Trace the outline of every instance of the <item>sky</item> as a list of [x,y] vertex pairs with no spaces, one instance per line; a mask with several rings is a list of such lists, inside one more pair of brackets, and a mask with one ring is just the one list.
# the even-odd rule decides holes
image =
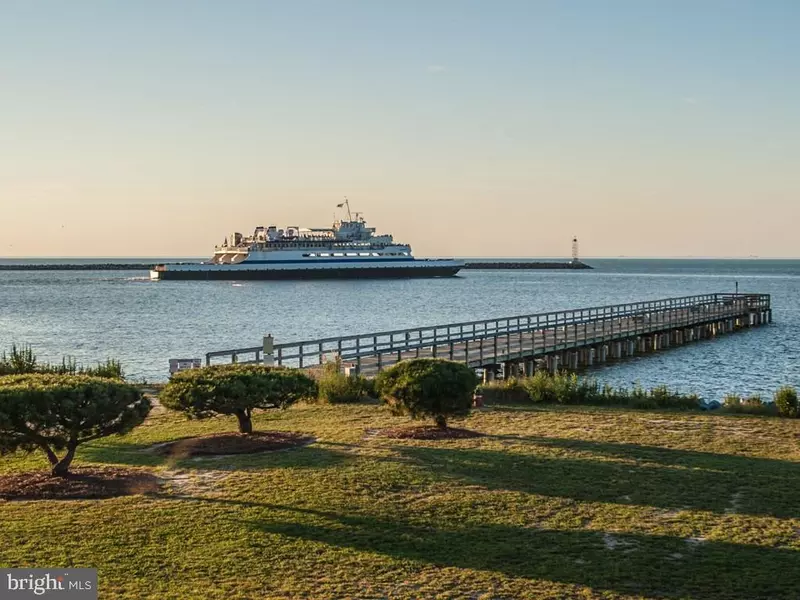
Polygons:
[[344,196],[375,227],[412,246],[419,256],[568,257],[572,235],[577,235],[584,256],[729,256],[800,257],[800,3],[793,0],[521,0],[290,0],[229,1],[171,0],[1,0],[0,5],[0,256],[205,256],[232,231],[250,232],[258,225],[328,226]]

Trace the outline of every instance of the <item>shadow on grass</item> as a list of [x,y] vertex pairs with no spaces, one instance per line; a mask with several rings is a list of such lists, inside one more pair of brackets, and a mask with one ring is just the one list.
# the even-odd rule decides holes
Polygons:
[[394,450],[424,469],[471,484],[500,489],[576,499],[580,501],[646,505],[671,509],[690,509],[724,513],[732,511],[785,518],[800,518],[800,465],[789,462],[618,444],[547,438],[535,438],[536,443],[593,452],[601,458],[549,456],[512,450],[501,451],[477,449],[409,446],[395,446]]
[[109,464],[123,465],[218,470],[260,470],[274,468],[329,468],[344,464],[357,458],[354,454],[328,447],[324,444],[313,443],[308,445],[273,451],[244,454],[187,458],[179,458],[164,456],[152,451],[152,444],[123,444],[91,445],[81,448],[78,460]]
[[522,528],[500,525],[487,525],[449,529],[421,526],[406,521],[275,506],[277,520],[291,510],[290,520],[251,521],[251,526],[261,533],[274,534],[367,552],[376,552],[401,560],[413,560],[438,566],[493,571],[509,576],[576,584],[628,594],[662,598],[694,597],[699,598],[796,599],[800,585],[800,552],[721,542],[694,543],[675,537]]
[[627,459],[670,466],[680,466],[690,468],[710,469],[733,472],[749,476],[756,473],[772,473],[782,476],[789,475],[795,478],[800,478],[800,463],[773,459],[668,448],[660,446],[650,446],[637,444],[608,442],[568,438],[562,438],[539,436],[488,435],[489,438],[532,443],[536,445],[580,451],[616,458]]

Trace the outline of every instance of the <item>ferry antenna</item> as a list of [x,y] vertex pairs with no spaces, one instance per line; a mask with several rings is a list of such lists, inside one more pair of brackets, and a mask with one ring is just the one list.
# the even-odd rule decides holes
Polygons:
[[346,207],[347,209],[348,217],[348,221],[352,221],[352,217],[350,209],[349,200],[346,196],[344,202],[337,205],[338,208]]

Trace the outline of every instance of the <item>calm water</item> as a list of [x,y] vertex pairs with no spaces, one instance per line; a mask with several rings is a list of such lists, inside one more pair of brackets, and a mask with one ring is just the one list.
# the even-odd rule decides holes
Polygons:
[[263,334],[270,332],[280,341],[375,331],[694,294],[733,291],[737,280],[741,292],[770,293],[773,301],[774,325],[623,362],[595,371],[599,379],[615,384],[671,385],[713,400],[730,391],[769,394],[780,384],[800,385],[800,261],[744,260],[590,260],[596,270],[583,272],[464,271],[459,278],[422,280],[385,280],[313,282],[149,282],[145,272],[0,272],[0,350],[14,343],[31,343],[42,359],[57,361],[67,353],[88,364],[110,356],[122,360],[130,376],[156,381],[165,379],[169,357],[201,357],[206,351],[259,345]]

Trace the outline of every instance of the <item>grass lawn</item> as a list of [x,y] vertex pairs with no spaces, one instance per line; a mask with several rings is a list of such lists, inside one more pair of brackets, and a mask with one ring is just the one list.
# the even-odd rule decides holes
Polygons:
[[[136,466],[156,470],[168,480],[161,494],[89,501],[0,502],[0,566],[67,566],[100,568],[100,598],[223,598],[404,599],[437,598],[503,599],[518,598],[800,598],[800,420],[607,409],[494,407],[452,424],[484,432],[485,438],[439,441],[393,440],[376,437],[373,430],[407,423],[373,406],[304,406],[257,415],[254,428],[307,432],[319,438],[315,444],[291,450],[234,457],[193,459],[175,463],[144,448],[179,437],[235,429],[233,417],[194,422],[160,410],[130,435],[98,441],[80,451],[76,462]],[[0,458],[0,473],[47,467],[42,457]]]

